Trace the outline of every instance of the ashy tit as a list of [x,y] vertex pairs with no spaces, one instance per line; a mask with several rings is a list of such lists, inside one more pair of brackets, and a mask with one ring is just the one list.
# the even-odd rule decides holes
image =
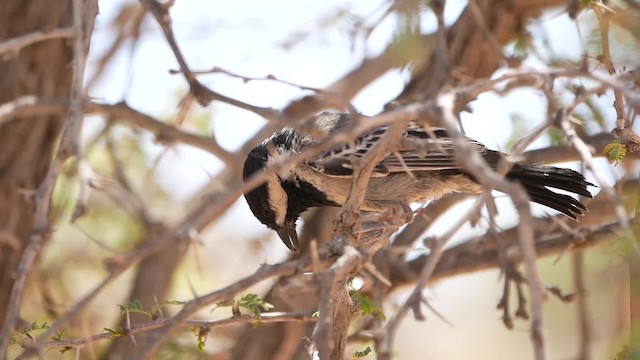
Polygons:
[[[269,172],[263,184],[245,194],[246,200],[256,219],[275,231],[291,251],[299,252],[299,244],[296,230],[296,222],[301,213],[311,207],[328,206],[343,206],[351,189],[353,170],[352,161],[365,155],[385,134],[390,126],[386,125],[369,130],[351,141],[337,146],[296,165],[285,173]],[[427,128],[411,121],[406,127],[397,147],[376,164],[369,180],[361,210],[368,211],[383,211],[389,209],[410,209],[409,204],[431,200],[435,200],[449,193],[482,193],[483,187],[455,161],[453,141],[444,129],[431,127]],[[554,192],[550,188],[559,189],[571,193],[592,197],[587,187],[592,185],[581,174],[569,169],[533,164],[514,164],[505,178],[521,183],[532,201],[556,210],[575,220],[586,208],[577,200],[571,196]],[[246,181],[254,173],[297,154],[322,140],[292,128],[285,128],[264,141],[249,153],[244,164],[243,177]],[[349,115],[344,113],[325,113],[316,116],[312,127],[329,137],[349,125]],[[481,155],[489,165],[495,168],[505,154],[487,148],[479,142],[465,138]]]

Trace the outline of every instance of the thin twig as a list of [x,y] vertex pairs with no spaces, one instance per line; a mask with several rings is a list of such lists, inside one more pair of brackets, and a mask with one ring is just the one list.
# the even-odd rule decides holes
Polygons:
[[147,358],[155,352],[165,338],[174,332],[197,311],[213,303],[232,299],[235,295],[266,279],[279,276],[290,276],[297,273],[311,264],[306,258],[298,260],[274,265],[264,265],[255,273],[236,282],[227,287],[193,299],[184,304],[183,309],[169,320],[167,324],[159,331],[155,334],[155,338],[147,343],[145,347],[142,351],[141,358]]
[[[605,8],[599,4],[594,4],[590,7],[595,13],[599,23],[602,46],[602,55],[601,60],[607,68],[608,73],[613,76],[617,73],[612,61],[609,42],[609,19]],[[614,107],[617,115],[616,126],[619,129],[624,129],[630,127],[630,121],[627,117],[624,107],[624,101],[622,93],[619,89],[614,89]]]
[[[218,327],[237,324],[256,324],[286,322],[313,322],[317,321],[317,317],[312,314],[293,312],[270,312],[263,313],[258,317],[251,315],[244,315],[215,320],[188,320],[183,323],[181,327],[202,326],[210,328]],[[112,340],[119,337],[110,332],[106,332],[88,337],[53,341],[42,344],[42,348],[80,348],[88,344],[106,340]],[[169,323],[170,318],[161,318],[150,322],[140,323],[126,329],[122,337],[134,336],[134,334],[146,332],[161,328]]]
[[585,267],[584,264],[584,252],[577,252],[573,254],[573,276],[574,284],[577,300],[578,322],[578,330],[580,335],[579,340],[579,351],[577,359],[582,360],[591,360],[591,343],[593,335],[592,334],[591,322],[589,318],[589,313],[587,301],[587,294],[584,276]]
[[216,156],[227,165],[237,169],[238,165],[239,159],[221,147],[216,141],[212,141],[211,137],[188,133],[170,125],[164,123],[150,116],[132,108],[127,104],[123,102],[115,104],[101,104],[93,102],[86,105],[88,111],[107,115],[110,121],[126,122],[154,133],[159,142],[170,143],[178,142],[188,144],[206,151]]

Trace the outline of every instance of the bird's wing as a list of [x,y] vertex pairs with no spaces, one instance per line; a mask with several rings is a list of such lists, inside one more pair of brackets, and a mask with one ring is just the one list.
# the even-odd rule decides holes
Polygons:
[[[375,166],[372,173],[372,177],[383,177],[395,172],[428,171],[455,169],[461,169],[455,160],[453,142],[444,129],[438,128],[426,128],[411,122],[404,131],[397,150],[387,156]],[[328,176],[347,177],[352,176],[353,172],[352,161],[363,158],[367,153],[386,133],[388,126],[383,126],[361,135],[352,142],[322,154],[307,163],[314,169]],[[484,145],[469,138],[464,138],[477,150],[481,153],[493,157],[495,152],[486,149]]]

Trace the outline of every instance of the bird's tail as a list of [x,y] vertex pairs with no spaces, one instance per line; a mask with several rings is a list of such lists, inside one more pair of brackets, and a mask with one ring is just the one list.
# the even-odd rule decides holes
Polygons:
[[591,198],[592,196],[587,189],[588,186],[595,186],[590,183],[578,172],[568,169],[539,165],[517,165],[508,173],[507,178],[517,181],[523,185],[531,200],[532,201],[556,210],[570,217],[575,220],[578,215],[582,215],[586,208],[576,199],[568,195],[556,193],[548,188],[559,189]]

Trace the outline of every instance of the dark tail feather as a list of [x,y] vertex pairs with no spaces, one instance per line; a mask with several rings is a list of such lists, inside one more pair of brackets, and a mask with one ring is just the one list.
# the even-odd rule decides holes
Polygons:
[[590,183],[579,173],[572,170],[568,169],[539,165],[516,165],[507,176],[510,179],[520,182],[524,187],[532,201],[543,205],[558,211],[568,216],[573,219],[577,219],[577,215],[582,215],[586,208],[577,200],[569,195],[559,194],[548,188],[553,188],[584,196],[591,198],[591,194],[587,189],[588,186],[595,186]]

